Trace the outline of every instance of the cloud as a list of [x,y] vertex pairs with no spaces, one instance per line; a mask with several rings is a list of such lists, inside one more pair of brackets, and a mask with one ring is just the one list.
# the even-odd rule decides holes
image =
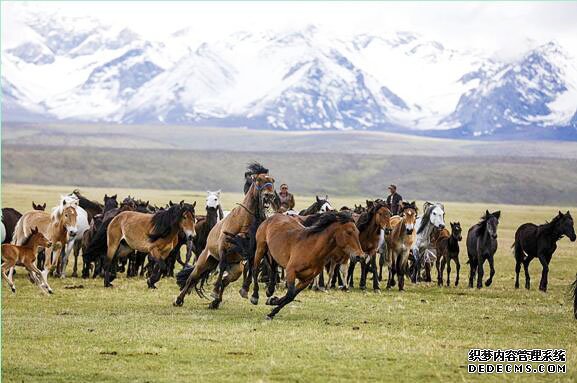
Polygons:
[[452,47],[484,50],[503,57],[514,56],[532,46],[555,40],[577,53],[577,3],[555,2],[470,2],[464,3],[442,2],[421,2],[417,3],[395,2],[157,2],[53,2],[32,3],[2,2],[2,24],[16,12],[29,12],[33,10],[75,16],[89,15],[100,19],[104,22],[130,28],[148,38],[162,40],[177,29],[188,28],[202,40],[216,39],[238,30],[258,31],[299,27],[314,24],[338,34],[362,33],[366,32],[379,33],[402,30],[419,32],[428,38],[438,40]]

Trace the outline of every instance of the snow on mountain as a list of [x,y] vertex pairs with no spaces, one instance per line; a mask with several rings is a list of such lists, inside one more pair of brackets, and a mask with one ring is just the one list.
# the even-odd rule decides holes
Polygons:
[[568,125],[577,102],[577,68],[574,58],[567,54],[560,46],[551,42],[530,51],[518,61],[485,70],[485,68],[465,75],[461,80],[465,83],[475,80],[479,84],[462,96],[454,112],[445,120],[463,127],[468,132],[475,135],[489,135],[502,130],[522,130],[526,127],[556,127]]
[[24,12],[9,20],[9,26],[3,26],[2,79],[4,120],[48,118],[63,120],[151,123],[207,124],[293,130],[322,129],[389,129],[406,132],[444,130],[446,135],[481,136],[566,127],[577,127],[577,69],[575,59],[556,43],[549,43],[532,50],[516,62],[501,62],[477,51],[459,51],[411,32],[374,35],[333,36],[313,26],[300,29],[256,33],[238,32],[225,38],[203,41],[202,34],[191,27],[178,31],[162,42],[148,41],[130,30],[103,25],[97,20]]

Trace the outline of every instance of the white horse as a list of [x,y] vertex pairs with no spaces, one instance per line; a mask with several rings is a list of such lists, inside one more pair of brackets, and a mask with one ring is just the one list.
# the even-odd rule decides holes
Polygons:
[[83,208],[79,206],[79,199],[73,193],[63,196],[61,195],[59,204],[54,208],[52,210],[52,214],[61,213],[63,209],[69,206],[73,206],[77,213],[77,234],[68,242],[63,250],[62,258],[61,262],[62,266],[60,277],[65,278],[66,267],[67,267],[69,256],[75,246],[80,247],[84,232],[90,228],[90,225],[88,221],[88,214]]
[[433,229],[443,229],[445,226],[444,217],[445,213],[443,204],[436,202],[425,202],[423,207],[424,215],[417,217],[415,225],[417,231],[415,240],[413,244],[412,251],[414,259],[414,264],[415,266],[411,277],[413,281],[417,283],[421,264],[433,264],[436,259],[436,253],[430,239]]

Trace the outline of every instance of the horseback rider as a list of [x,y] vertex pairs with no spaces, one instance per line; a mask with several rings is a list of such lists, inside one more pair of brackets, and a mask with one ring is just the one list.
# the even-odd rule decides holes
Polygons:
[[397,189],[396,185],[392,184],[390,185],[389,185],[388,189],[390,193],[386,200],[386,203],[389,207],[392,215],[398,215],[401,209],[401,203],[403,199],[401,195],[397,193]]
[[279,194],[281,208],[286,211],[291,210],[293,210],[295,206],[295,202],[293,194],[289,193],[287,184],[282,184],[280,188],[281,190]]

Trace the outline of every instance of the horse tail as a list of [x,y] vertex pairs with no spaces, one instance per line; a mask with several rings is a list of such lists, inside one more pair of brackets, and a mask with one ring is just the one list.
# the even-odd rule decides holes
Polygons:
[[[207,298],[204,293],[204,286],[211,274],[212,270],[208,269],[200,275],[198,279],[194,282],[193,286],[198,296],[202,298]],[[181,271],[177,273],[176,278],[176,282],[181,290],[185,288],[188,280],[193,272],[195,267],[190,265],[186,265]]]
[[14,230],[13,237],[11,243],[15,245],[21,245],[25,238],[27,237],[25,232],[24,225],[24,216],[22,216],[17,222],[17,223]]
[[577,318],[577,275],[576,273],[576,278],[574,282],[572,283],[571,287],[571,291],[573,302],[573,306],[574,316],[576,320]]
[[236,235],[228,232],[223,232],[226,236],[226,241],[232,246],[227,250],[227,254],[240,254],[243,260],[249,261],[253,258],[253,254],[251,251],[251,242],[249,237],[241,236],[237,234]]

